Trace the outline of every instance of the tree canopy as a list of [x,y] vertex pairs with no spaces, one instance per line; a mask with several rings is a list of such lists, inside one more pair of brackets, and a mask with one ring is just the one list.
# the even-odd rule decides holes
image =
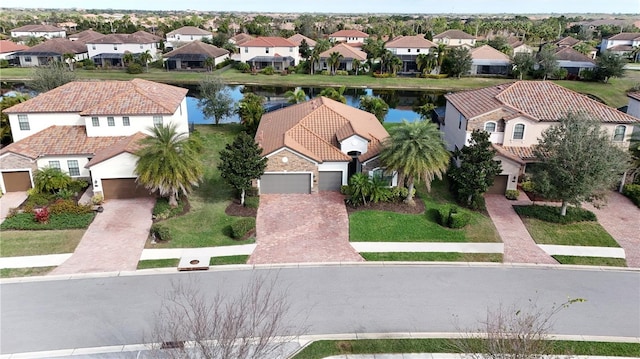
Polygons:
[[537,55],[538,59],[539,69],[542,75],[544,80],[558,70],[557,58],[554,51],[554,47],[551,45],[545,45]]
[[521,80],[524,78],[522,77],[532,71],[535,65],[535,60],[532,54],[526,53],[518,53],[513,56],[512,60],[513,68],[513,74],[517,76]]
[[469,50],[463,47],[462,47],[449,50],[442,64],[442,71],[452,76],[460,78],[460,76],[467,73],[471,70],[472,62],[472,58]]
[[227,145],[220,153],[220,163],[218,167],[221,177],[230,185],[239,192],[242,206],[245,202],[245,193],[251,186],[252,180],[259,178],[263,174],[267,164],[267,158],[263,157],[261,149],[251,136],[244,132],[241,132],[232,143]]
[[203,77],[199,84],[200,97],[198,101],[198,106],[202,111],[205,117],[209,118],[213,118],[216,125],[220,123],[224,118],[233,114],[234,110],[234,102],[229,89],[225,85],[223,81],[218,76],[208,75]]
[[605,82],[606,84],[611,77],[622,77],[624,74],[624,67],[626,63],[622,56],[613,53],[609,51],[605,51],[596,59],[596,66],[594,74],[595,74],[596,79]]
[[261,118],[265,111],[263,105],[265,101],[265,97],[249,92],[247,92],[239,103],[238,112],[240,119],[246,130],[251,135],[255,135]]
[[49,65],[36,67],[32,70],[31,77],[29,84],[30,87],[39,92],[46,92],[70,82],[74,81],[76,78],[76,74],[65,66],[62,62],[56,61],[52,61]]
[[359,108],[370,113],[374,114],[378,120],[382,123],[389,110],[389,106],[387,104],[382,98],[374,96],[361,96],[360,101]]

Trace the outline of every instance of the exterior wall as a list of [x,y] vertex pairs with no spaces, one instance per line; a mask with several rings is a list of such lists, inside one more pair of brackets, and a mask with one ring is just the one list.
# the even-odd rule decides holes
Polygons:
[[494,160],[501,162],[502,170],[501,175],[509,175],[509,178],[507,182],[507,190],[516,190],[517,188],[518,177],[522,174],[523,170],[523,166],[516,162],[503,156],[498,155],[494,157]]
[[640,119],[640,101],[632,98],[629,98],[627,113],[628,114],[635,117]]
[[521,45],[513,49],[513,54],[524,53],[532,54],[534,53],[534,49],[531,47],[527,45]]
[[223,62],[228,59],[229,59],[229,54],[225,54],[225,55],[217,57],[214,60],[214,64],[217,65]]
[[441,38],[437,38],[439,39],[434,39],[434,42],[439,43],[443,43],[449,46],[462,46],[466,45],[469,47],[474,47],[477,40],[473,39],[459,39]]
[[94,193],[102,192],[102,179],[117,178],[133,178],[137,177],[134,173],[135,165],[137,161],[137,156],[127,153],[123,153],[119,155],[92,166],[90,169],[92,180],[93,189]]
[[69,170],[67,160],[77,160],[79,165],[80,175],[78,176],[71,176],[75,178],[90,177],[90,172],[85,167],[89,160],[88,156],[52,156],[42,157],[38,158],[36,163],[38,168],[49,167],[49,161],[60,161],[60,168],[62,172],[69,174]]
[[62,31],[44,32],[39,31],[31,32],[18,31],[16,32],[12,31],[11,33],[11,37],[43,37],[49,39],[56,37],[63,38],[67,37],[66,36],[66,31],[64,30],[60,30]]
[[274,56],[276,53],[283,57],[291,57],[294,59],[296,66],[300,61],[299,50],[299,46],[291,47],[268,47],[268,52],[266,51],[267,47],[246,47],[241,45],[239,48],[240,52],[240,61],[245,62],[257,56]]
[[386,48],[389,50],[394,54],[397,55],[410,55],[425,54],[429,54],[431,49],[427,48]]
[[342,185],[348,185],[348,168],[349,162],[325,162],[318,165],[318,172],[329,171],[342,171]]
[[268,156],[268,161],[265,169],[265,173],[289,172],[293,173],[297,172],[302,173],[312,173],[312,186],[311,191],[314,193],[318,191],[318,167],[316,163],[286,148]]
[[[32,55],[17,55],[13,55],[18,58],[21,67],[34,67],[42,65],[46,65],[49,57],[40,57]],[[83,52],[85,53],[76,54],[75,61],[81,61],[88,58],[88,52]],[[53,57],[53,61],[62,61],[62,55]],[[26,61],[28,57],[32,61]],[[40,59],[47,59],[43,60],[41,64]]]
[[[1,157],[0,158],[0,169],[4,171],[5,170],[20,170],[29,171],[31,180],[31,184],[33,188],[33,173],[37,170],[37,166],[35,161],[25,157],[10,153],[8,153]],[[0,189],[2,193],[6,193],[6,190],[3,178],[0,175]]]
[[155,58],[157,55],[157,43],[131,44],[97,44],[87,43],[88,55],[91,58],[97,55],[104,53],[112,53],[123,54],[127,51],[133,54],[143,53],[148,50]]
[[[447,145],[448,151],[453,151],[455,147],[462,148],[467,142],[467,119],[447,100],[444,124],[443,122],[440,126],[440,130],[444,133],[444,139]],[[462,121],[461,127],[460,125],[460,121]]]
[[[93,127],[91,116],[82,117],[82,125],[86,125],[87,136],[91,137],[110,136],[128,136],[140,132],[151,134],[148,129],[154,126],[152,115],[138,116],[129,116],[130,126],[123,126],[123,116],[115,114],[114,118],[115,126],[108,126],[107,116],[97,116],[99,119],[100,127]],[[178,133],[189,133],[186,99],[185,97],[181,103],[174,114],[170,116],[163,115],[163,125],[173,123],[177,125],[176,129]]]
[[172,35],[167,35],[166,40],[168,42],[172,42],[174,41],[179,42],[183,42],[202,41],[202,39],[206,38],[210,40],[214,37],[211,35],[179,34],[170,34]]
[[600,50],[603,51],[612,47],[620,45],[629,45],[633,47],[638,46],[640,45],[640,40],[617,40],[603,39],[600,45]]
[[27,114],[29,122],[30,130],[19,130],[18,114],[9,114],[9,119],[14,142],[15,142],[41,131],[53,125],[62,126],[84,125],[84,122],[80,116],[76,113],[48,113],[42,114],[39,113],[35,114]]
[[[503,142],[505,146],[530,146],[535,145],[539,142],[538,140],[541,136],[542,132],[552,125],[550,122],[537,122],[521,117],[508,120],[505,125],[504,138]],[[523,140],[514,140],[513,135],[514,127],[518,124],[524,124],[525,126]]]
[[366,37],[348,37],[341,36],[337,37],[331,37],[328,39],[332,42],[337,42],[356,43],[363,43],[366,39]]
[[354,135],[344,139],[341,143],[341,151],[346,154],[352,151],[357,151],[363,154],[367,152],[368,146],[368,141],[360,136]]

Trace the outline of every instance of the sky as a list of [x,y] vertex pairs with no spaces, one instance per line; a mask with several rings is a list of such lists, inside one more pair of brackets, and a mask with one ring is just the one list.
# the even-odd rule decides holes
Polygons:
[[155,0],[151,1],[127,0],[90,1],[82,0],[61,0],[54,2],[47,0],[4,0],[2,6],[7,7],[46,8],[56,7],[71,8],[85,8],[89,7],[104,9],[182,10],[224,11],[267,12],[281,12],[370,13],[403,13],[408,14],[427,13],[455,13],[468,14],[513,13],[522,14],[545,13],[567,14],[572,13],[640,13],[640,0],[447,0],[287,0],[279,0],[275,1],[263,0]]

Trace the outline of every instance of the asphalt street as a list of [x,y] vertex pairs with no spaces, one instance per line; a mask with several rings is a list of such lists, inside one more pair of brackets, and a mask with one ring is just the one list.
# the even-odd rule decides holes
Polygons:
[[275,278],[278,290],[286,290],[291,309],[286,320],[307,329],[305,334],[410,332],[456,332],[460,329],[474,329],[485,316],[487,308],[513,305],[526,310],[531,299],[540,307],[547,308],[564,302],[569,298],[583,298],[587,302],[574,304],[558,313],[553,330],[555,334],[640,337],[640,271],[565,269],[542,267],[483,266],[479,267],[426,265],[383,266],[361,265],[180,273],[8,283],[0,284],[0,354],[142,343],[150,330],[152,319],[160,306],[162,295],[176,281],[192,281],[210,298],[220,292],[228,296],[236,295],[252,277]]

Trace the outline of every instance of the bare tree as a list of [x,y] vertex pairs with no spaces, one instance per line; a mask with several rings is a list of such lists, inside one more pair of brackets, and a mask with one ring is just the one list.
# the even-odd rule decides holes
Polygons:
[[555,317],[560,311],[577,302],[584,302],[584,299],[569,299],[558,306],[554,305],[549,309],[539,307],[535,301],[530,300],[527,307],[519,310],[518,305],[505,306],[501,304],[496,309],[487,309],[486,317],[476,330],[458,330],[462,333],[459,338],[451,340],[451,345],[460,352],[465,354],[467,358],[480,359],[490,358],[495,359],[523,359],[540,358],[545,355],[553,354],[552,349],[553,343],[549,339],[555,321]]
[[289,324],[292,320],[286,292],[276,290],[276,278],[270,279],[256,275],[238,294],[229,296],[220,294],[210,297],[206,296],[197,281],[175,281],[165,294],[160,309],[156,315],[150,338],[144,338],[149,344],[152,357],[161,358],[255,359],[283,357],[287,344],[303,333],[305,329],[301,326]]

